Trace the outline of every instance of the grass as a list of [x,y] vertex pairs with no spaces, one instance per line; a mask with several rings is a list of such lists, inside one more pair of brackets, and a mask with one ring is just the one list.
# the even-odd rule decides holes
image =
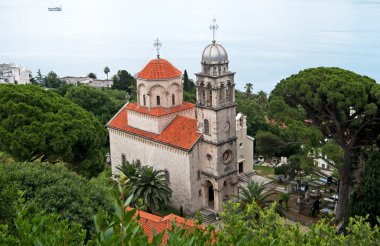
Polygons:
[[274,171],[273,167],[268,166],[264,166],[254,165],[252,169],[256,171],[258,175],[266,177],[273,177]]

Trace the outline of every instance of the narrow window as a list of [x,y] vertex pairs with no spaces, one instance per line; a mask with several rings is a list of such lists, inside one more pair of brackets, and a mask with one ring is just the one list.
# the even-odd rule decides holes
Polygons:
[[147,96],[143,95],[143,105],[146,106],[146,97]]
[[165,171],[165,177],[167,182],[170,183],[170,180],[169,171],[165,169],[164,173]]
[[198,193],[199,195],[200,197],[202,195],[202,191],[200,189]]
[[204,121],[204,133],[208,135],[209,135],[209,122],[206,118]]
[[176,95],[172,94],[172,105],[175,105],[175,96]]
[[122,164],[126,163],[126,155],[124,154],[121,155],[121,160],[122,162],[121,161]]
[[160,103],[160,96],[157,96],[157,104],[159,107]]
[[210,87],[209,93],[209,97],[210,101],[209,102],[210,106],[212,106],[212,90]]
[[201,171],[199,169],[197,172],[197,178],[198,180],[201,179]]

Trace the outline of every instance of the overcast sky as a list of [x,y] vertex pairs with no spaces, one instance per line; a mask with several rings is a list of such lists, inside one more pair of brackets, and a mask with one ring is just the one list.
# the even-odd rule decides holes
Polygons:
[[[111,74],[120,69],[126,69],[133,74],[141,70],[145,63],[155,55],[152,44],[157,36],[163,42],[162,57],[169,59],[176,67],[182,70],[187,69],[191,75],[200,70],[200,57],[204,47],[212,40],[212,34],[208,27],[215,17],[220,28],[215,37],[227,50],[230,60],[230,68],[236,72],[236,81],[238,89],[243,89],[245,83],[252,82],[256,91],[263,90],[270,92],[279,80],[308,67],[325,66],[338,66],[368,75],[380,82],[380,1],[360,0],[188,0],[71,0],[0,0],[0,62],[12,62],[29,66],[34,74],[38,68],[44,73],[54,70],[61,76],[72,75],[85,75],[90,72],[95,72],[100,77],[104,77],[103,69],[106,64],[111,67]],[[46,8],[62,4],[63,12],[49,12]]]

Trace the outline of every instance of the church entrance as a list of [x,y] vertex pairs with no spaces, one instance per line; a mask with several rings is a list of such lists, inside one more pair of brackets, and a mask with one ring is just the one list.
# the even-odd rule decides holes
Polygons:
[[205,186],[206,190],[205,199],[206,199],[207,205],[209,208],[214,209],[214,189],[213,185],[210,181],[206,181],[206,188]]

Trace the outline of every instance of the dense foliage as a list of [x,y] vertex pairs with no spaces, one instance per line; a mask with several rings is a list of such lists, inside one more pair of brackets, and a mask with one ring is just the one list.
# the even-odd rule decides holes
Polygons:
[[103,90],[101,90],[87,86],[78,86],[74,87],[71,87],[67,92],[65,96],[80,106],[88,111],[93,113],[99,119],[102,124],[106,124],[119,109],[119,105],[118,105],[117,101],[112,98]]
[[282,97],[287,104],[295,108],[301,106],[305,111],[308,118],[312,120],[314,126],[318,127],[326,138],[331,138],[338,144],[343,153],[341,157],[344,161],[338,168],[340,178],[338,207],[336,219],[341,220],[347,216],[348,201],[351,184],[354,171],[360,163],[359,159],[361,148],[376,143],[380,132],[380,86],[372,79],[368,77],[359,75],[349,71],[337,68],[320,68],[308,69],[281,81],[272,92],[273,96]]
[[350,202],[350,216],[357,215],[364,216],[369,215],[369,221],[373,224],[378,224],[380,223],[375,216],[380,216],[380,176],[380,153],[377,151],[372,151],[366,161],[366,164],[364,168],[363,173],[360,174],[359,181],[352,195]]
[[[93,216],[100,210],[104,210],[110,212],[112,208],[111,185],[106,186],[86,179],[66,169],[63,164],[37,163],[28,163],[0,163],[0,170],[6,174],[5,182],[7,183],[7,187],[14,187],[23,192],[23,196],[30,207],[33,207],[36,211],[42,210],[50,213],[54,212],[62,217],[78,223],[90,231],[94,230],[93,221]],[[15,200],[13,195],[7,204],[2,204],[1,210],[12,207],[10,202]],[[9,218],[13,218],[14,214],[9,214]]]
[[43,89],[37,86],[11,85],[0,85],[0,136],[0,150],[4,151],[12,155],[16,159],[20,161],[29,161],[39,159],[43,161],[56,162],[62,161],[67,163],[70,168],[86,176],[94,176],[104,169],[105,156],[103,148],[106,138],[106,130],[96,118],[90,113],[75,104],[67,98],[63,98],[55,93]]
[[126,91],[130,94],[128,95],[135,95],[136,85],[136,81],[135,79],[128,71],[124,70],[118,70],[117,74],[113,76],[113,84],[112,88],[115,89]]

